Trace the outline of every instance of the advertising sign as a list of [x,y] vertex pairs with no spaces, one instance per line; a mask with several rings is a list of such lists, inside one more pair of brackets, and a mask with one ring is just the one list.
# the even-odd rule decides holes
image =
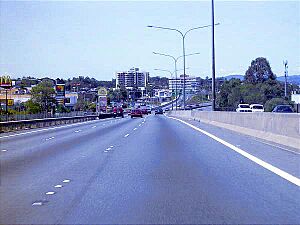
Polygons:
[[12,86],[12,82],[10,77],[8,76],[1,76],[0,79],[0,87],[5,88],[11,88]]
[[98,102],[100,110],[100,111],[104,111],[105,112],[107,108],[107,97],[105,96],[99,96],[98,98]]
[[[7,99],[8,106],[13,106],[14,104],[14,99]],[[0,104],[5,105],[6,103],[6,99],[0,99]]]
[[56,84],[56,100],[59,105],[64,105],[65,93],[65,84]]
[[105,87],[100,87],[98,90],[98,96],[107,96],[107,91]]
[[56,87],[56,96],[66,97],[65,96],[65,84],[57,84]]
[[13,106],[14,104],[14,100],[12,99],[8,99],[8,106]]

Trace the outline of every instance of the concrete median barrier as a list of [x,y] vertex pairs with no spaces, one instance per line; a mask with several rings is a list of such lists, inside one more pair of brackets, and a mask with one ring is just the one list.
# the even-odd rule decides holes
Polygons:
[[98,116],[94,115],[91,115],[87,116],[77,116],[73,117],[53,118],[40,119],[28,120],[15,121],[5,122],[0,122],[0,133],[3,132],[7,132],[21,130],[26,129],[39,128],[53,126],[74,123],[87,121],[94,120],[98,118]]
[[294,148],[300,153],[300,114],[296,113],[292,113],[288,114],[284,113],[248,113],[226,112],[183,111],[172,111],[168,115],[189,119],[193,119],[205,123],[211,124],[217,126],[262,139]]

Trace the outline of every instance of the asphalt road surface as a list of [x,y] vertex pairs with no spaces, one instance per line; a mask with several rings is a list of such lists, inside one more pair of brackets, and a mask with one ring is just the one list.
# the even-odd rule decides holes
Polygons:
[[[1,184],[0,189],[0,224],[157,224],[177,224],[226,223],[235,224],[239,223],[280,224],[300,224],[300,193],[299,186],[241,155],[223,144],[179,121],[160,115],[151,115],[144,118],[107,119],[51,128],[29,130],[17,133],[1,134],[0,139]],[[300,177],[299,163],[300,155],[288,149],[222,129],[192,121],[186,122],[205,130],[295,177]]]

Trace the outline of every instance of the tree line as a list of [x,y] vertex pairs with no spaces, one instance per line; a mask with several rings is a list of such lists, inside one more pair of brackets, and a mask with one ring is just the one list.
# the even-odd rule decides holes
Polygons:
[[[216,103],[219,110],[234,110],[238,104],[242,103],[255,104],[260,104],[264,105],[266,111],[271,111],[276,105],[281,104],[292,104],[290,98],[290,94],[286,98],[284,95],[284,83],[276,80],[276,75],[272,71],[269,61],[266,58],[260,57],[252,61],[251,64],[245,73],[243,81],[237,79],[233,79],[224,82],[217,94]],[[294,90],[300,89],[297,85],[293,85],[289,84],[287,87],[287,92],[290,93]]]

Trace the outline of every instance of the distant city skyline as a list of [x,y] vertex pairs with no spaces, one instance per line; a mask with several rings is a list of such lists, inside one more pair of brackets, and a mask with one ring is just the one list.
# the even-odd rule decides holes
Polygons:
[[[172,55],[177,57],[182,55],[181,39],[178,33],[170,31],[147,28],[147,24],[175,28],[185,31],[191,28],[211,24],[211,14],[210,1],[133,2],[129,1],[80,2],[76,1],[64,2],[51,1],[47,2],[27,1],[14,2],[10,1],[0,1],[0,75],[8,74],[15,78],[25,76],[60,78],[65,79],[80,76],[85,76],[93,77],[98,80],[110,80],[115,78],[115,73],[119,71],[126,71],[133,67],[150,72],[150,76],[161,76],[170,77],[169,73],[159,72],[153,69],[174,70],[173,61],[169,58],[153,54],[152,51]],[[216,73],[217,77],[234,74],[244,74],[253,59],[260,57],[264,57],[268,59],[274,73],[278,76],[284,75],[283,59],[289,61],[289,75],[300,75],[300,1],[215,1],[215,21],[221,24],[215,28],[216,56]],[[186,39],[186,54],[200,52],[200,54],[188,57],[186,61],[188,67],[187,74],[204,78],[211,75],[211,27],[190,32]],[[182,60],[178,61],[178,69],[182,69]]]

